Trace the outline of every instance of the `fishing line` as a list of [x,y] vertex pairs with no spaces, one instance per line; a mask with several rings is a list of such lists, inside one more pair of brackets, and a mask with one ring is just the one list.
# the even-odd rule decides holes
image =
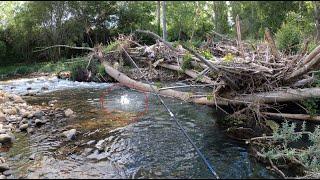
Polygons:
[[143,74],[142,72],[134,61],[126,51],[123,47],[122,48],[124,51],[128,58],[134,66],[138,69],[139,73],[143,76],[147,83],[151,88],[163,105],[173,119],[176,123],[182,132],[195,149],[198,154],[201,158],[213,176],[217,179],[219,179],[219,177],[215,171],[213,167],[207,159],[196,145],[187,133],[175,116],[169,108],[165,103],[161,97],[156,91],[149,81]]

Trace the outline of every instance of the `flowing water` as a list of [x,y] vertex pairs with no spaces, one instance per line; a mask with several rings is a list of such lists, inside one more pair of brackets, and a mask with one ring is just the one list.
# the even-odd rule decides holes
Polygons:
[[[83,83],[60,80],[53,77],[40,77],[42,78],[22,79],[0,82],[0,89],[13,93],[24,95],[32,91],[38,95],[25,97],[30,104],[39,104],[53,100],[58,100],[58,107],[70,108],[76,112],[77,117],[67,122],[53,122],[41,127],[32,135],[26,135],[22,133],[15,133],[17,140],[9,150],[1,154],[7,158],[12,169],[12,178],[143,178],[213,178],[200,158],[166,111],[154,95],[148,94],[148,105],[146,103],[146,94],[125,88],[119,88],[104,94],[111,84]],[[250,157],[246,147],[226,137],[215,121],[221,116],[214,108],[206,106],[193,104],[170,98],[163,98],[191,137],[212,164],[220,178],[273,178],[277,177]],[[78,133],[75,140],[66,142],[61,139],[58,132],[66,126],[76,127]],[[101,140],[105,142],[102,152],[95,149],[93,145],[86,144],[92,140]],[[35,155],[35,160],[29,160],[30,155]],[[41,90],[42,86],[46,86],[46,90]],[[148,110],[145,115],[143,113],[148,106]]]

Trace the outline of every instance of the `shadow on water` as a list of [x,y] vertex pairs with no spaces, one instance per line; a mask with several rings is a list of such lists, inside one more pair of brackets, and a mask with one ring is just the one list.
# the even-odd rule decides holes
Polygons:
[[[6,153],[14,170],[13,177],[38,178],[213,178],[204,164],[163,107],[154,96],[150,95],[149,100],[149,109],[148,113],[136,121],[132,121],[138,112],[143,111],[145,107],[144,94],[124,88],[113,91],[103,97],[106,107],[118,111],[116,115],[107,113],[101,108],[99,100],[104,88],[85,88],[83,89],[59,90],[27,98],[27,101],[32,104],[40,104],[54,99],[58,99],[58,106],[73,109],[78,117],[64,124],[53,123],[48,126],[43,127],[33,135],[27,138],[21,135],[13,147]],[[169,98],[164,99],[188,133],[211,162],[220,178],[275,178],[276,176],[250,158],[246,147],[239,144],[226,137],[216,124],[216,113],[211,107],[192,104]],[[55,129],[63,128],[63,126],[74,126],[79,133],[74,141],[66,142],[60,138]],[[91,140],[104,140],[103,152],[93,149],[94,145],[85,144]],[[31,153],[37,153],[36,160],[28,160]],[[88,155],[84,155],[83,152],[91,148],[94,150]],[[38,137],[47,136],[40,141]]]

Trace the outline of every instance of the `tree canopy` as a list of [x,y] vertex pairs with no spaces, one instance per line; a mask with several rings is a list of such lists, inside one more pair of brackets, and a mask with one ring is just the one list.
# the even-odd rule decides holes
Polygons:
[[[163,32],[158,30],[157,13],[157,1],[40,1],[36,2],[32,1],[16,2],[12,1],[4,1],[0,3],[1,10],[0,15],[0,64],[9,64],[23,62],[32,62],[39,61],[56,60],[62,57],[69,57],[77,54],[69,50],[53,49],[48,52],[36,53],[32,53],[35,48],[61,44],[93,47],[96,43],[108,44],[112,39],[120,34],[127,34],[133,32],[138,29],[143,29],[155,32]],[[240,18],[243,39],[263,39],[264,29],[268,27],[272,33],[276,33],[286,24],[290,23],[293,27],[297,28],[304,37],[317,35],[315,11],[317,4],[310,1],[226,1],[168,1],[166,4],[166,20],[168,36],[168,41],[175,41],[180,40],[201,41],[205,40],[206,35],[212,31],[231,36],[235,36],[234,20],[238,14]]]

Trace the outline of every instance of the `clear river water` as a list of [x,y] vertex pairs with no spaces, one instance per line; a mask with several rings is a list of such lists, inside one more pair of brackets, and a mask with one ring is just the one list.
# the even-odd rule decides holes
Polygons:
[[[21,132],[15,133],[16,141],[11,148],[6,151],[1,152],[1,156],[5,156],[12,170],[11,178],[213,178],[200,158],[166,111],[154,95],[148,94],[148,112],[139,118],[135,118],[139,112],[143,112],[146,106],[145,99],[145,94],[126,88],[122,88],[103,94],[112,84],[100,83],[73,82],[52,77],[41,77],[37,78],[19,79],[0,82],[0,89],[12,93],[23,95],[33,94],[33,96],[24,96],[28,103],[38,105],[51,100],[57,100],[57,107],[70,108],[77,114],[76,118],[67,122],[52,122],[37,129],[35,133],[31,135]],[[277,178],[274,174],[250,157],[246,146],[228,138],[215,121],[222,116],[212,107],[193,104],[170,98],[163,98],[191,137],[212,164],[220,178]],[[63,141],[59,136],[59,130],[67,126],[74,127],[78,133],[74,141]],[[104,152],[94,151],[94,145],[87,145],[91,140],[104,140]],[[119,111],[114,113],[107,112],[106,109]],[[30,155],[35,155],[35,160],[30,160]],[[104,102],[103,108],[100,99]]]

